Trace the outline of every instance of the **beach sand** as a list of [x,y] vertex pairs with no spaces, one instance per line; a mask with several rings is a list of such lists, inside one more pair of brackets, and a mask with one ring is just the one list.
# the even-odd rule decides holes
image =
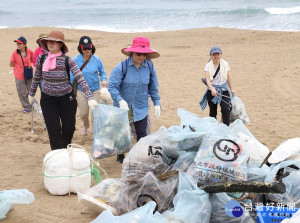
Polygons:
[[[131,43],[133,38],[137,36],[147,36],[151,42],[151,47],[155,48],[161,55],[158,59],[153,60],[158,76],[161,104],[163,111],[159,119],[154,119],[153,107],[151,112],[152,120],[152,131],[156,131],[161,126],[168,127],[181,124],[177,112],[177,108],[184,108],[202,117],[208,116],[208,109],[202,112],[199,103],[205,91],[205,87],[201,82],[204,67],[209,59],[209,51],[212,46],[217,45],[223,49],[223,58],[229,62],[233,86],[245,106],[252,125],[247,126],[256,138],[271,150],[275,149],[280,143],[291,138],[299,137],[300,129],[299,107],[300,103],[300,62],[300,32],[277,32],[242,30],[215,28],[146,33],[123,34],[81,30],[61,29],[65,35],[66,43],[70,51],[68,55],[72,57],[78,54],[77,47],[79,38],[84,35],[89,35],[96,47],[96,54],[101,58],[108,76],[113,68],[126,57],[119,51],[125,46]],[[6,219],[0,222],[18,222],[22,223],[43,222],[90,222],[98,216],[77,202],[77,195],[55,196],[50,195],[44,188],[42,180],[42,163],[45,155],[50,149],[47,133],[43,129],[37,113],[34,114],[34,134],[31,133],[31,114],[24,114],[17,95],[13,74],[8,74],[12,69],[8,66],[11,53],[17,48],[13,41],[22,35],[26,37],[28,41],[27,46],[34,51],[37,46],[35,41],[41,32],[49,32],[58,28],[37,27],[33,28],[0,29],[1,44],[0,59],[1,83],[0,98],[0,190],[25,188],[34,193],[36,201],[29,205],[15,205],[15,210],[9,213]],[[111,178],[119,178],[121,171],[121,165],[116,162],[116,156],[100,160],[101,165]],[[92,138],[92,130],[88,129],[88,135],[84,137],[80,135],[80,122],[77,116],[76,131],[72,142],[82,146],[91,152]],[[41,95],[37,91],[37,98]]]

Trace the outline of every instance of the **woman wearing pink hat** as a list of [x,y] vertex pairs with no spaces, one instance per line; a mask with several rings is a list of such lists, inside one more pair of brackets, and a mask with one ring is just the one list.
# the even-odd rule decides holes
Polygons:
[[[159,91],[158,90],[158,84],[156,72],[152,63],[150,60],[161,56],[158,52],[150,48],[150,41],[145,37],[136,37],[130,47],[124,48],[120,51],[128,57],[128,58],[117,65],[110,74],[108,89],[114,101],[114,106],[116,106],[127,110],[132,109],[133,115],[133,120],[137,136],[137,140],[147,135],[147,131],[148,99],[149,94],[154,104],[155,116],[157,118],[159,117],[161,112]],[[118,161],[122,162],[124,158],[124,155],[118,155]]]
[[67,145],[71,143],[75,129],[77,102],[70,83],[70,74],[68,73],[68,69],[72,72],[79,86],[80,85],[88,100],[88,104],[91,110],[95,109],[98,104],[93,98],[90,90],[80,70],[74,61],[65,55],[68,51],[68,49],[64,42],[64,34],[59,31],[52,31],[46,38],[42,38],[40,41],[41,46],[48,52],[46,55],[40,55],[37,59],[36,64],[36,68],[29,96],[29,102],[32,104],[35,100],[34,96],[41,80],[43,78],[41,98],[40,102],[49,136],[50,144],[52,150],[64,148],[67,148]]

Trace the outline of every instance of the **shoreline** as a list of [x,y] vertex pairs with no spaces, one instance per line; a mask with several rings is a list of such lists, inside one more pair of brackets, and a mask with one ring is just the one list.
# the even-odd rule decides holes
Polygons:
[[[150,112],[152,120],[152,132],[157,131],[161,125],[167,127],[180,125],[180,120],[177,114],[177,108],[183,108],[202,117],[208,116],[208,108],[202,112],[199,103],[206,89],[200,80],[204,75],[203,69],[209,58],[209,51],[211,47],[216,45],[220,46],[223,52],[223,57],[230,65],[233,88],[244,104],[251,122],[251,126],[246,126],[256,139],[268,147],[271,151],[278,147],[282,142],[295,137],[299,137],[300,130],[299,101],[300,89],[298,85],[300,81],[300,32],[261,31],[214,28],[193,29],[177,31],[167,31],[144,33],[113,33],[87,30],[61,29],[45,27],[32,27],[30,28],[16,28],[0,29],[0,35],[2,42],[2,49],[0,53],[0,70],[2,79],[0,103],[0,141],[1,145],[0,154],[0,190],[25,188],[35,194],[35,202],[29,205],[14,205],[15,209],[1,222],[27,223],[34,222],[46,223],[51,222],[71,222],[75,223],[90,222],[98,216],[79,204],[76,195],[67,196],[52,196],[44,188],[42,177],[43,158],[50,150],[47,132],[44,131],[37,114],[34,114],[34,134],[30,132],[31,114],[24,114],[17,95],[14,77],[10,72],[12,68],[8,66],[10,55],[17,48],[13,41],[22,35],[28,40],[28,47],[33,50],[37,47],[36,40],[41,32],[49,32],[56,29],[64,32],[66,43],[69,49],[68,56],[75,57],[78,53],[77,48],[80,37],[84,35],[90,36],[96,48],[96,54],[101,59],[108,78],[113,68],[126,57],[121,53],[121,49],[132,42],[133,38],[140,34],[150,38],[150,46],[158,51],[161,56],[153,61],[157,72],[161,99],[162,113],[160,119],[155,119],[152,105]],[[98,160],[110,178],[120,178],[122,166],[116,162],[116,156]],[[80,121],[77,113],[76,128],[72,143],[82,146],[91,153],[92,139],[92,130],[88,128],[88,135],[84,137],[80,135]],[[39,90],[36,95],[38,100],[40,95]],[[220,112],[218,108],[218,120],[220,120]]]

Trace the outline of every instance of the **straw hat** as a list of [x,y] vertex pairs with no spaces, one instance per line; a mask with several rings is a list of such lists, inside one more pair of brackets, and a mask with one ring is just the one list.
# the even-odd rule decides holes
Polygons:
[[47,47],[47,41],[49,40],[54,41],[61,42],[63,43],[62,50],[65,55],[68,51],[68,49],[65,43],[64,42],[64,36],[63,32],[59,31],[53,31],[47,36],[49,37],[42,38],[40,41],[40,43],[42,47],[43,48],[47,51],[49,51]]
[[132,45],[128,47],[123,48],[121,51],[124,55],[130,56],[131,52],[142,53],[148,53],[147,58],[152,59],[157,58],[161,55],[155,50],[150,48],[150,42],[148,38],[144,37],[136,37],[133,41]]
[[48,37],[47,36],[47,34],[45,33],[41,33],[39,36],[39,37],[36,41],[37,44],[39,44],[40,39]]

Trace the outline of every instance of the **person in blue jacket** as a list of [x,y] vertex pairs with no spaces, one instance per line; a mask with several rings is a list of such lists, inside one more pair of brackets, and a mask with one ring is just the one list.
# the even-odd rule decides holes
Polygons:
[[[128,57],[128,58],[117,65],[111,72],[109,80],[108,89],[114,102],[114,105],[123,109],[131,110],[133,114],[133,120],[137,137],[137,142],[141,138],[146,136],[148,108],[148,95],[150,95],[154,105],[155,117],[158,118],[161,112],[159,91],[158,90],[158,84],[156,72],[151,60],[160,56],[158,52],[150,48],[150,41],[145,37],[136,37],[130,47],[124,48],[120,51]],[[124,154],[118,156],[118,161],[122,163],[124,158]]]
[[[79,41],[78,49],[79,53],[73,60],[75,61],[77,65],[80,69],[92,93],[94,99],[100,104],[100,83],[99,79],[101,79],[102,84],[103,88],[107,86],[107,79],[105,71],[102,63],[99,57],[94,54],[96,49],[92,42],[90,37],[86,36],[82,36]],[[81,131],[81,135],[86,135],[89,127],[89,109],[87,100],[81,87],[78,85],[77,95],[77,99],[79,112],[79,116],[82,122]],[[74,77],[71,73],[71,80],[74,84]]]

